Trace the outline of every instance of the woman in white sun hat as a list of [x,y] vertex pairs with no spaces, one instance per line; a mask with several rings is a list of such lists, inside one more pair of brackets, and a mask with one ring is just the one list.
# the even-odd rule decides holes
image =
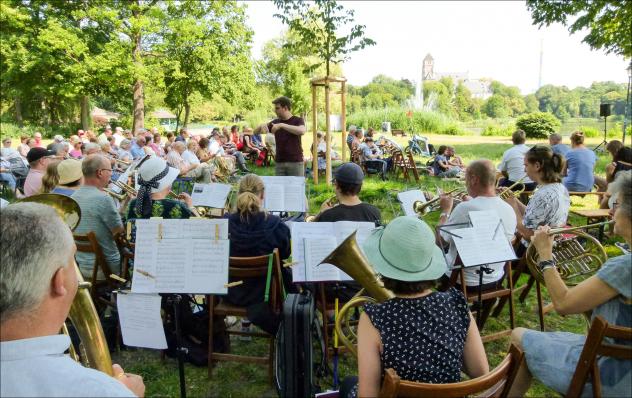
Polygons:
[[489,373],[489,367],[478,329],[470,312],[465,298],[459,290],[452,288],[445,292],[439,292],[432,289],[447,269],[443,254],[435,244],[435,235],[428,225],[415,217],[397,217],[385,227],[377,228],[363,245],[364,252],[377,273],[381,275],[385,287],[394,293],[395,297],[379,304],[367,304],[360,318],[358,329],[358,360],[359,378],[346,378],[341,389],[341,397],[378,396],[384,369],[393,368],[403,380],[433,383],[450,383],[460,381],[461,368],[472,378]]
[[183,219],[190,218],[193,214],[191,210],[192,204],[191,198],[187,193],[182,193],[178,196],[178,200],[167,198],[171,189],[173,183],[179,174],[179,170],[169,166],[165,160],[161,158],[153,156],[144,161],[138,168],[138,182],[140,186],[136,199],[131,200],[127,213],[127,220],[134,219],[144,219],[152,217],[161,217],[167,219]]

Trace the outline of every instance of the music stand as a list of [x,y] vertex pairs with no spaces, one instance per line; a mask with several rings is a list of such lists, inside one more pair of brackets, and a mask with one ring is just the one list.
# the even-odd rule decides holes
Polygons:
[[[481,323],[482,319],[482,295],[483,273],[488,274],[494,271],[488,265],[504,261],[514,260],[517,259],[512,248],[513,258],[494,259],[494,261],[484,262],[482,263],[465,265],[461,259],[460,264],[455,263],[451,270],[458,269],[462,272],[467,268],[471,268],[478,267],[477,273],[479,277],[479,282],[477,288],[477,299],[476,303],[473,307],[477,310],[476,321],[479,331],[482,327]],[[439,225],[436,228],[440,237],[440,232],[444,232],[458,239],[462,239],[462,236],[456,234],[448,230],[449,228],[458,227],[468,227],[473,228],[471,221],[464,223],[458,223]],[[494,235],[495,236],[499,228],[502,227],[502,221],[500,220]],[[443,255],[447,264],[448,262],[445,251],[442,250]],[[462,287],[467,290],[467,285]]]
[[183,297],[179,294],[164,294],[166,297],[167,303],[172,305],[174,313],[174,317],[176,340],[176,345],[175,349],[177,358],[179,374],[180,398],[186,398],[186,382],[184,370],[184,355],[188,353],[188,349],[182,345],[182,341],[181,326],[180,311],[179,307]]

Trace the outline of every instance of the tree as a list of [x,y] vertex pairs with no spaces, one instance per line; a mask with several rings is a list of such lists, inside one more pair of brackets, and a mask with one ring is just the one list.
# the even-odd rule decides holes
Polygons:
[[526,114],[521,116],[516,120],[516,128],[523,130],[528,138],[539,139],[548,137],[550,134],[555,132],[560,126],[559,120],[555,118],[555,116],[549,113],[537,112],[538,113]]
[[350,54],[371,45],[375,44],[374,40],[364,37],[364,25],[354,25],[347,35],[338,36],[338,32],[346,26],[354,21],[354,10],[346,10],[334,0],[316,0],[312,2],[301,0],[293,1],[277,0],[273,1],[281,13],[274,15],[283,21],[299,38],[299,43],[293,46],[293,50],[307,51],[317,54],[320,62],[313,64],[312,69],[324,63],[326,76],[330,76],[331,63],[339,63],[349,59]]
[[178,125],[184,111],[183,126],[188,125],[191,113],[191,97],[197,93],[211,100],[216,93],[230,104],[244,104],[254,91],[254,82],[249,54],[252,37],[252,31],[245,26],[245,9],[234,1],[208,1],[187,0],[168,3],[166,7],[166,22],[160,32],[161,42],[154,47],[161,55],[166,94],[165,101],[170,107],[176,110]]
[[613,53],[628,58],[632,56],[632,7],[629,0],[584,0],[562,1],[538,0],[527,0],[527,7],[530,12],[534,23],[540,27],[550,25],[556,22],[568,27],[571,34],[587,29],[588,33],[583,39],[592,49],[602,49],[607,53]]

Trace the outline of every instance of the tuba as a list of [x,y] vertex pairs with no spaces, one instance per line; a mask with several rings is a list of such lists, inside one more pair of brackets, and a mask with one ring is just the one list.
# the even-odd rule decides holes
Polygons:
[[[108,346],[98,315],[90,294],[91,283],[84,281],[81,273],[75,262],[79,287],[70,309],[69,318],[77,332],[81,341],[80,350],[76,350],[71,343],[70,351],[71,357],[83,364],[112,376],[112,363]],[[81,218],[81,211],[77,202],[68,196],[56,194],[41,194],[22,199],[16,202],[33,202],[47,205],[53,208],[73,232],[79,223]],[[64,323],[63,330],[67,335],[67,328]]]
[[[335,322],[335,329],[343,345],[357,356],[357,349],[355,345],[358,337],[353,329],[351,318],[351,310],[368,302],[382,302],[394,297],[393,293],[385,287],[360,249],[355,238],[357,232],[353,232],[350,236],[345,239],[341,244],[320,263],[332,264],[345,272],[364,288],[341,308]],[[365,290],[369,296],[362,295]]]
[[[610,221],[580,227],[551,229],[548,234],[555,236],[553,251],[553,258],[556,264],[556,267],[561,277],[567,285],[572,286],[576,285],[593,275],[602,265],[607,259],[607,255],[603,247],[597,239],[582,230],[589,228],[601,227],[613,223]],[[544,278],[537,265],[539,261],[539,257],[534,245],[530,245],[527,250],[526,257],[527,265],[531,273],[538,282],[544,285]]]

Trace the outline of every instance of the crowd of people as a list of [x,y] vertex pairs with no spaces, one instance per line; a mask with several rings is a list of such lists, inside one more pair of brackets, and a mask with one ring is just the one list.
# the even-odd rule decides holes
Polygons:
[[[275,159],[276,176],[303,176],[306,168],[300,140],[305,131],[305,121],[291,113],[291,101],[283,96],[273,102],[277,118],[253,129],[245,127],[240,134],[236,126],[213,129],[208,137],[192,136],[186,128],[163,139],[154,129],[133,134],[120,128],[106,128],[101,135],[81,131],[67,139],[58,136],[45,148],[39,134],[24,138],[15,150],[9,138],[3,140],[2,156],[8,167],[21,161],[27,170],[21,195],[28,196],[49,192],[69,196],[79,204],[82,217],[75,234],[95,233],[108,267],[115,273],[121,273],[120,239],[126,224],[153,217],[182,220],[197,215],[189,194],[169,195],[178,177],[211,184],[238,168],[247,173],[240,178],[234,209],[227,215],[231,256],[247,257],[269,255],[277,248],[281,261],[291,257],[291,232],[284,220],[262,208],[266,194],[263,179],[247,170],[247,158],[255,165],[264,163],[269,154]],[[498,289],[504,279],[504,263],[490,264],[481,281],[476,271],[464,270],[463,286],[452,277],[460,261],[452,235],[435,231],[419,217],[397,217],[383,227],[380,209],[360,199],[366,168],[374,169],[384,179],[389,166],[370,130],[366,133],[350,127],[349,150],[360,155],[362,161],[344,163],[333,171],[335,199],[324,202],[313,222],[357,221],[372,222],[377,226],[362,246],[367,259],[395,297],[379,304],[367,304],[358,321],[358,377],[345,379],[340,396],[378,396],[385,368],[392,368],[405,380],[435,383],[460,382],[462,370],[472,379],[489,373],[489,364],[480,334],[463,291]],[[570,206],[569,191],[588,192],[600,180],[593,178],[595,155],[584,146],[584,136],[579,132],[571,134],[571,147],[565,147],[558,135],[552,135],[550,145],[525,146],[525,133],[519,130],[512,135],[513,146],[505,152],[499,166],[484,158],[465,164],[452,147],[441,145],[431,167],[436,178],[463,175],[467,195],[456,207],[450,194],[441,194],[439,225],[468,222],[471,211],[487,210],[498,214],[508,243],[515,245],[518,258],[533,244],[539,254],[541,269],[555,310],[561,314],[575,314],[591,310],[613,324],[631,328],[632,266],[630,254],[609,259],[596,274],[577,286],[567,288],[555,266],[549,229],[566,226]],[[74,260],[86,279],[95,275],[95,258],[88,253],[76,253],[71,233],[49,207],[33,203],[17,203],[2,209],[1,326],[2,396],[90,395],[95,396],[142,396],[145,388],[141,376],[126,373],[115,364],[114,379],[75,363],[63,355],[71,339],[57,334],[67,315],[77,288]],[[515,328],[511,340],[527,354],[512,390],[512,396],[524,396],[533,376],[559,393],[565,393],[585,341],[584,336],[568,333],[547,333]],[[632,177],[629,148],[612,141],[608,147],[614,161],[606,167],[605,185],[600,186],[615,222],[614,233],[632,243]],[[231,289],[223,301],[248,308],[248,316],[261,329],[274,333],[278,324],[270,321],[259,305],[264,299],[265,279],[255,278]],[[614,359],[600,362],[603,396],[628,396],[631,387],[631,362]],[[137,166],[137,192],[118,203],[106,190],[116,174],[142,159]],[[362,288],[356,281],[327,285],[326,297],[350,299]],[[514,195],[498,195],[519,180],[533,193],[526,205]],[[314,288],[292,284],[291,269],[285,267],[280,278],[286,292]],[[2,181],[12,187],[18,184],[8,178],[3,162]],[[482,311],[489,311],[496,299],[484,302]],[[59,376],[40,379],[42,372]],[[317,152],[326,144],[319,140]],[[108,276],[97,272],[97,280]]]

